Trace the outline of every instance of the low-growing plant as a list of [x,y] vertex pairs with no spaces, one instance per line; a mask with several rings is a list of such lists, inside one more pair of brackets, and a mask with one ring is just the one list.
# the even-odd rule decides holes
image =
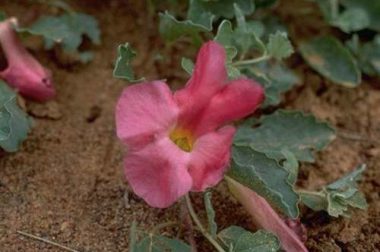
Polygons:
[[[334,217],[348,216],[352,208],[366,209],[365,197],[357,188],[356,181],[364,170],[363,165],[345,177],[317,191],[307,191],[296,186],[300,162],[314,162],[314,153],[326,147],[335,137],[335,131],[328,123],[320,121],[312,115],[292,110],[272,110],[281,104],[283,94],[301,82],[300,78],[287,67],[284,60],[295,51],[284,27],[275,17],[261,15],[261,19],[252,18],[256,8],[266,8],[274,5],[277,1],[249,1],[227,0],[212,1],[190,0],[186,16],[181,21],[169,12],[159,13],[159,31],[165,41],[171,44],[175,41],[189,39],[194,46],[202,45],[195,64],[191,59],[183,58],[180,66],[191,76],[185,87],[172,93],[162,81],[148,81],[125,88],[119,100],[116,111],[117,134],[126,147],[125,166],[126,177],[134,192],[154,207],[168,207],[176,201],[185,201],[190,215],[200,231],[217,251],[278,251],[280,247],[286,251],[308,251],[303,243],[305,235],[299,220],[299,203],[303,204],[316,211],[325,211]],[[332,81],[351,87],[360,84],[361,78],[356,59],[333,37],[322,37],[300,44],[299,50],[306,61],[317,71]],[[202,223],[191,203],[189,191],[204,192],[217,184],[224,178],[232,194],[247,210],[258,227],[265,229],[252,233],[240,227],[233,226],[218,232],[209,192],[205,192],[205,209],[207,214],[208,228]],[[152,249],[159,251],[191,251],[192,247],[184,242],[140,230],[134,224],[131,229],[130,251],[145,251]],[[119,46],[119,53],[113,76],[133,82],[143,81],[133,75],[132,62],[137,53],[127,43]],[[243,119],[235,123],[236,130],[231,126],[231,120]],[[345,24],[345,26],[357,29],[362,26]],[[262,89],[266,95],[260,105]],[[286,217],[286,221],[278,214],[277,209]],[[260,113],[252,114],[258,105]]]

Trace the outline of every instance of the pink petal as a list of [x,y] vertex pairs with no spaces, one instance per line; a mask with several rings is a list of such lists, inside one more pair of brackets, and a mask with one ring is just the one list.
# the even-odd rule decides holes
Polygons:
[[251,190],[232,179],[228,178],[228,185],[232,193],[251,215],[256,225],[269,231],[276,235],[280,240],[283,249],[287,252],[306,252],[308,251],[304,244],[300,240],[296,233],[294,233],[292,229],[287,226],[286,224],[267,202],[266,200]]
[[191,78],[184,89],[179,90],[175,94],[175,98],[181,109],[180,122],[186,125],[190,125],[196,122],[198,116],[209,102],[212,96],[223,87],[227,80],[227,75],[225,67],[225,51],[223,47],[216,42],[210,41],[203,45],[198,54],[196,64]]
[[222,125],[244,117],[254,112],[255,110],[262,101],[264,97],[264,93],[263,89],[259,84],[252,80],[246,79],[241,79],[233,81],[227,85],[212,98],[209,105],[200,118],[196,130],[196,135],[200,135],[214,130]]
[[158,81],[133,85],[125,88],[116,106],[116,128],[118,137],[132,150],[136,150],[154,141],[158,138],[168,135],[170,130],[175,126],[179,111],[179,110],[172,97],[172,94],[169,88],[165,83]]
[[230,151],[233,138],[235,132],[235,128],[231,126],[225,126],[217,131],[206,134],[200,137],[195,143],[193,151],[191,153],[191,157],[189,165],[189,172],[193,179],[193,191],[203,191],[207,188],[216,185],[222,179],[229,162],[230,156]]
[[184,152],[177,147],[169,138],[163,138],[146,146],[146,147],[136,152],[128,153],[125,159],[125,175],[134,192],[145,200],[150,206],[154,207],[163,208],[168,207],[173,204],[176,200],[185,194],[191,189],[192,183],[192,179],[187,170],[187,166],[189,159],[189,153]]
[[9,19],[0,23],[0,42],[8,62],[8,66],[4,71],[0,72],[0,77],[4,79],[7,83],[18,90],[23,96],[39,101],[45,101],[51,99],[55,96],[55,91],[53,85],[50,71],[40,65],[40,64],[25,48],[21,43],[13,27],[14,23],[18,22],[14,19]]

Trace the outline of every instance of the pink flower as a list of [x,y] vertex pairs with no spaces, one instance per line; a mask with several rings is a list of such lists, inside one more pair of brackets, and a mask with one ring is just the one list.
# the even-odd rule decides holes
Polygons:
[[244,78],[228,82],[225,66],[225,53],[224,48],[215,42],[208,42],[200,49],[193,74],[185,87],[173,94],[165,83],[161,81],[156,81],[138,84],[125,88],[118,102],[116,110],[116,119],[117,135],[127,147],[127,153],[124,160],[126,177],[134,192],[141,197],[151,206],[162,208],[170,206],[179,198],[190,191],[202,191],[217,184],[223,177],[230,159],[230,149],[235,131],[234,127],[227,124],[234,120],[242,118],[252,113],[263,99],[263,90],[260,85],[251,80]]
[[55,92],[51,79],[51,74],[48,70],[41,66],[39,62],[25,49],[18,38],[13,26],[17,24],[17,20],[14,18],[10,18],[0,23],[0,43],[8,62],[8,66],[4,71],[0,72],[0,78],[4,79],[11,86],[19,91],[21,95],[39,101],[45,101],[55,97]]
[[[287,252],[307,252],[307,249],[296,232],[284,222],[281,218],[264,198],[260,196],[255,192],[237,182],[232,179],[228,178],[227,180],[229,188],[232,193],[236,198],[245,208],[248,211],[256,225],[275,234],[279,239],[281,243],[282,248]],[[294,220],[293,222],[289,221],[293,227],[296,221]],[[304,236],[306,234],[299,233]]]

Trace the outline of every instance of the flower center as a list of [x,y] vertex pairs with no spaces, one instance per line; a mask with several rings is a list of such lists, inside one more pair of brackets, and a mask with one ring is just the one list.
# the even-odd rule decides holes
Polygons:
[[170,138],[178,147],[184,151],[189,152],[192,150],[193,146],[193,137],[191,132],[187,130],[176,128],[170,133]]

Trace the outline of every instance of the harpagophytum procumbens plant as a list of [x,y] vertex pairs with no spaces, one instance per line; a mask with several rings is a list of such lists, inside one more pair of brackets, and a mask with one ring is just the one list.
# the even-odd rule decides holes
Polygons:
[[[134,192],[152,206],[162,208],[169,207],[181,197],[185,197],[190,213],[205,235],[218,251],[225,251],[223,247],[203,228],[191,207],[190,199],[188,195],[189,191],[201,192],[219,183],[223,178],[229,166],[231,147],[236,129],[229,124],[233,121],[247,116],[253,112],[263,100],[264,96],[263,87],[251,79],[244,78],[228,81],[225,64],[226,56],[224,48],[216,42],[207,42],[200,50],[192,75],[185,88],[178,90],[173,94],[165,83],[160,81],[146,82],[128,87],[123,91],[116,108],[116,120],[117,134],[128,149],[124,161],[126,177]],[[236,181],[232,178],[227,177],[228,184],[234,194],[249,206],[252,199],[261,206],[253,210],[253,213],[261,215],[257,220],[264,220],[263,224],[265,228],[280,231],[283,237],[282,241],[288,241],[282,245],[287,249],[294,251],[307,250],[295,234],[283,223],[265,200]],[[274,215],[264,219],[267,214]]]
[[[166,83],[159,81],[144,82],[125,88],[117,104],[116,119],[117,135],[126,147],[124,163],[125,176],[133,191],[153,207],[169,207],[177,201],[183,201],[198,229],[218,251],[277,251],[281,248],[287,251],[308,251],[303,243],[306,234],[304,228],[297,219],[299,215],[298,205],[302,203],[316,211],[324,210],[334,217],[348,216],[352,207],[366,209],[366,202],[356,183],[366,166],[361,165],[351,173],[318,191],[309,191],[296,188],[299,162],[314,162],[313,151],[322,149],[335,138],[335,130],[326,123],[318,121],[314,116],[291,110],[279,110],[274,113],[257,118],[257,114],[252,117],[255,109],[278,105],[281,101],[281,94],[300,82],[297,76],[280,61],[292,54],[293,48],[282,25],[276,24],[277,30],[270,29],[264,21],[251,20],[247,21],[246,17],[253,13],[252,1],[225,1],[230,8],[222,7],[216,3],[193,0],[189,2],[189,10],[185,19],[181,22],[167,12],[160,14],[160,32],[164,39],[172,42],[180,38],[189,37],[194,44],[202,45],[194,65],[191,59],[183,58],[181,65],[191,76],[185,87],[174,92],[170,91]],[[232,194],[248,211],[256,225],[264,229],[252,233],[240,227],[232,226],[218,232],[209,191],[204,194],[208,224],[206,229],[191,203],[189,192],[204,192],[214,187],[224,178]],[[130,251],[145,251],[152,249],[167,251],[191,251],[195,247],[178,240],[139,230],[133,222],[130,234]],[[144,79],[136,80],[130,64],[136,54],[128,42],[118,47],[119,54],[114,71],[114,77],[140,82]],[[215,36],[211,34],[213,22],[219,24]],[[277,213],[278,209],[286,218]],[[208,37],[204,43],[202,37]]]

